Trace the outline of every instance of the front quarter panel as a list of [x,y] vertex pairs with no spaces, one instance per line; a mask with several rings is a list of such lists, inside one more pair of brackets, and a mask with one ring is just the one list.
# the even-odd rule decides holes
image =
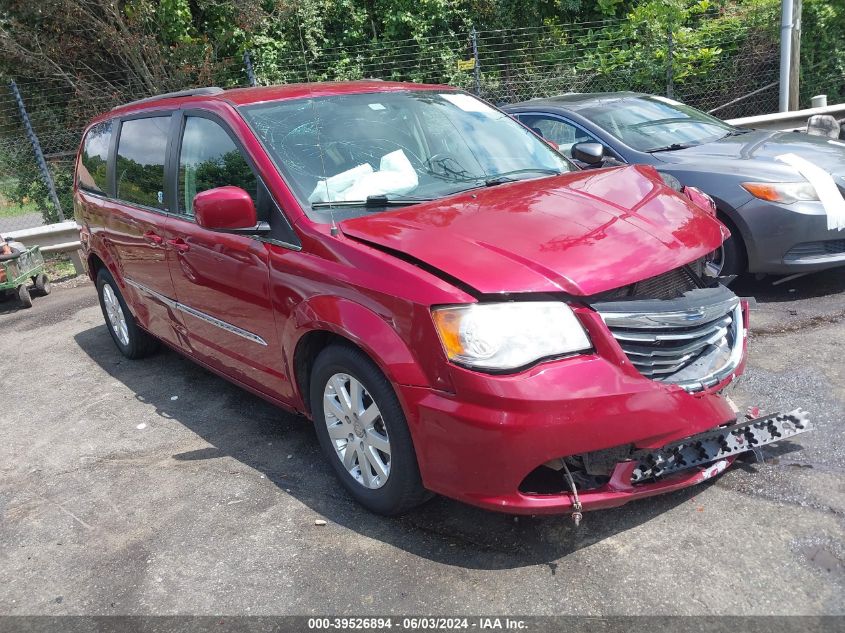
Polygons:
[[[272,295],[289,375],[293,375],[297,345],[307,333],[316,331],[329,332],[349,340],[367,353],[394,385],[414,385],[447,391],[451,389],[448,365],[432,322],[429,309],[432,305],[471,302],[475,299],[435,276],[409,263],[341,235],[331,237],[328,226],[312,225],[303,228],[303,251],[297,252],[273,247],[270,256],[270,268]],[[303,410],[307,394],[301,393],[292,380],[290,398],[298,409]]]

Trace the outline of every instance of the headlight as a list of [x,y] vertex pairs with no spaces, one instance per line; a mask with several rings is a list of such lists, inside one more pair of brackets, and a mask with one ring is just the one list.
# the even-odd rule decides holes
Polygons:
[[786,204],[790,204],[799,201],[815,201],[820,200],[813,185],[806,181],[802,182],[770,183],[760,183],[750,182],[742,183],[742,187],[758,199]]
[[542,358],[588,350],[591,346],[588,336],[570,308],[562,302],[514,302],[508,303],[473,304],[432,309],[433,319],[447,357],[454,362],[485,370],[508,370],[523,367]]

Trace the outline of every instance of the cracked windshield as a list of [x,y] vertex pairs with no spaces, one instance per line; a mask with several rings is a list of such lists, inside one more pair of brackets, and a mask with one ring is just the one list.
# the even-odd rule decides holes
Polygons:
[[270,152],[277,165],[314,220],[325,219],[319,210],[338,207],[345,208],[345,217],[438,198],[470,189],[518,180],[554,175],[576,169],[573,165],[520,124],[471,95],[457,92],[404,91],[400,92],[345,95],[273,102],[242,108],[242,112]]

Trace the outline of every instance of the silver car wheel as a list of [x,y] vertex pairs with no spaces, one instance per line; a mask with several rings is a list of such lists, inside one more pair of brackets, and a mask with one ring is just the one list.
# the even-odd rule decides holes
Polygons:
[[337,373],[330,377],[324,388],[323,407],[328,434],[338,458],[352,477],[366,489],[380,489],[388,480],[391,464],[391,449],[387,430],[378,407],[369,393],[357,379],[345,373]]
[[102,288],[103,298],[106,314],[114,334],[123,346],[129,346],[128,324],[124,312],[115,292],[109,283],[105,283]]

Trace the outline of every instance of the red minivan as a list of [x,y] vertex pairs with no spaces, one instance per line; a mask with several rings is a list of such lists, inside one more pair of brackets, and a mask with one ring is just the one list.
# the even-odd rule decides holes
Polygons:
[[803,411],[751,421],[740,419],[722,390],[743,370],[747,327],[747,306],[723,285],[705,275],[704,258],[729,235],[696,191],[680,192],[651,167],[637,166],[581,171],[526,127],[477,98],[446,86],[367,81],[225,90],[205,88],[146,99],[104,113],[87,127],[77,161],[75,208],[91,279],[95,281],[106,323],[118,349],[128,358],[146,357],[161,342],[265,399],[311,418],[326,456],[342,485],[365,507],[383,514],[401,513],[437,493],[490,509],[529,515],[608,507],[703,481],[727,468],[738,452],[804,431],[809,424]]

